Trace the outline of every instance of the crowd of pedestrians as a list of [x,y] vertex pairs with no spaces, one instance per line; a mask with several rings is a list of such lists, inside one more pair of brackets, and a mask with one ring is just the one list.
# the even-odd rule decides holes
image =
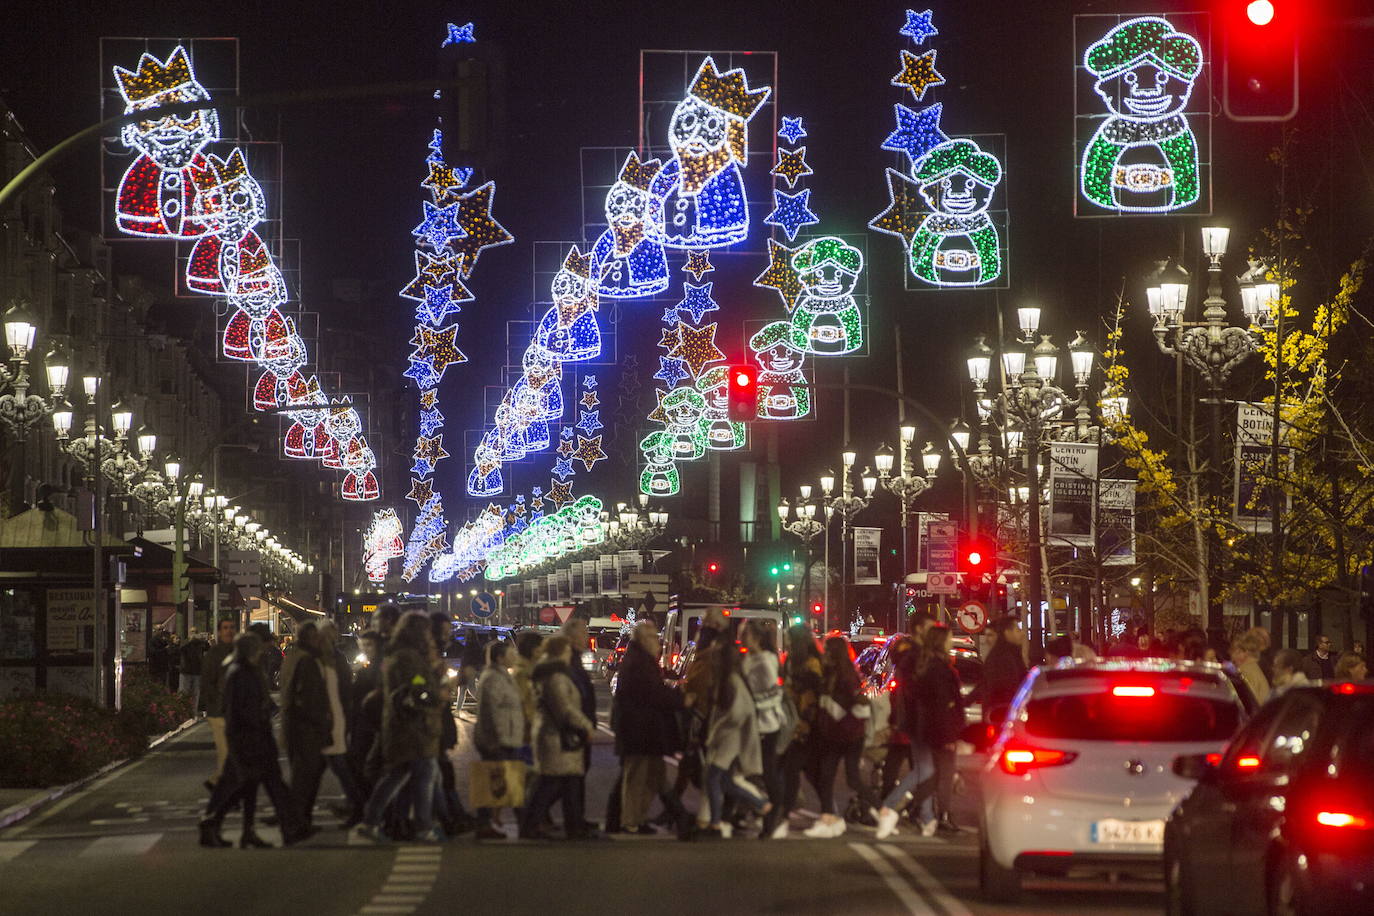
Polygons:
[[[333,622],[304,623],[280,663],[280,713],[290,784],[278,764],[269,644],[258,631],[236,635],[233,621],[220,622],[213,642],[197,649],[199,706],[208,716],[216,747],[216,770],[205,784],[212,793],[201,824],[201,844],[225,847],[220,827],[228,811],[242,810],[241,847],[266,846],[254,830],[258,787],[266,789],[287,845],[316,833],[313,812],[323,776],[333,774],[345,801],[334,810],[357,843],[401,838],[433,843],[474,829],[479,840],[540,839],[596,840],[613,831],[649,835],[664,827],[683,839],[726,839],[743,832],[766,840],[788,836],[804,777],[819,799],[819,813],[803,832],[810,838],[837,838],[855,821],[875,827],[878,839],[894,835],[904,810],[920,835],[957,831],[952,819],[957,744],[965,727],[965,704],[978,700],[990,722],[1006,710],[1028,671],[1027,636],[1015,616],[994,621],[979,684],[970,695],[961,689],[949,628],[926,617],[890,643],[887,689],[875,690],[858,672],[849,640],[796,626],[781,634],[770,619],[749,619],[736,628],[721,612],[702,618],[689,664],[675,683],[662,671],[660,634],[649,620],[634,625],[618,673],[609,717],[619,763],[603,827],[587,820],[587,779],[597,724],[596,691],[582,660],[590,644],[586,622],[574,617],[555,635],[523,630],[514,639],[455,643],[447,615],[400,611],[387,604],[357,643],[365,662],[355,673],[339,649]],[[1235,638],[1221,659],[1198,630],[1155,638],[1142,628],[1105,649],[1109,656],[1221,660],[1227,663],[1259,702],[1278,691],[1320,679],[1366,677],[1362,652],[1335,653],[1323,635],[1312,652],[1272,651],[1268,632],[1257,626]],[[461,691],[474,696],[472,783],[484,780],[475,818],[463,808],[451,753],[460,740],[454,707]],[[1047,645],[1049,659],[1095,657],[1093,649],[1062,636]],[[851,800],[843,807],[836,792],[842,770]],[[687,811],[688,787],[697,791],[696,812]],[[668,760],[677,758],[676,779],[670,778]],[[554,826],[554,808],[561,808],[561,831]],[[514,831],[502,828],[507,809]]]

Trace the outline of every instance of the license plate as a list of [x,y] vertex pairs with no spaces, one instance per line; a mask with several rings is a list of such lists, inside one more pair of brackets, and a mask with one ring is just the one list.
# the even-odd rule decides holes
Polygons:
[[1092,842],[1103,843],[1143,845],[1162,847],[1164,828],[1164,820],[1127,821],[1111,819],[1095,822],[1092,829]]

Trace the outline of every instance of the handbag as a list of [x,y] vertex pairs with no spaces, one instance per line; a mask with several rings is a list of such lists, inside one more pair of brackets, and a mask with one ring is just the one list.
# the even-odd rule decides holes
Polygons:
[[[822,742],[832,747],[846,748],[863,741],[866,729],[865,716],[861,718],[855,711],[860,704],[847,710],[831,698],[823,695],[820,700],[820,711],[817,722],[818,737]],[[865,705],[864,712],[869,712]]]
[[779,750],[786,749],[792,742],[797,733],[797,728],[800,717],[794,700],[790,692],[784,689],[779,708],[781,723],[777,733],[776,746]]
[[525,800],[526,764],[518,760],[503,760],[499,761],[472,761],[469,770],[469,801],[474,807],[487,808],[522,807]]
[[561,750],[569,752],[579,751],[586,747],[587,741],[585,733],[574,728],[560,727],[559,736]]

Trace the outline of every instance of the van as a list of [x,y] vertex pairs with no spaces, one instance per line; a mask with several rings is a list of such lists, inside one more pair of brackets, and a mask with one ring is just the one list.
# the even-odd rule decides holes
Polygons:
[[724,604],[690,603],[669,611],[662,633],[662,648],[660,663],[667,673],[681,675],[686,657],[692,654],[688,649],[694,649],[698,631],[704,618],[715,610],[719,610],[729,623],[732,638],[738,638],[740,623],[745,620],[755,619],[772,620],[778,629],[780,641],[782,631],[786,626],[786,616],[782,610],[773,606],[753,606],[734,604]]

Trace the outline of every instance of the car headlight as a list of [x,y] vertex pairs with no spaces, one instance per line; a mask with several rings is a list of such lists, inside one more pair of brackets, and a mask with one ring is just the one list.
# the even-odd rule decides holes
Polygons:
[[354,664],[365,665],[369,662],[368,661],[365,653],[359,652],[354,659]]
[[459,673],[457,669],[449,668],[446,673],[448,678],[452,679],[457,678]]

